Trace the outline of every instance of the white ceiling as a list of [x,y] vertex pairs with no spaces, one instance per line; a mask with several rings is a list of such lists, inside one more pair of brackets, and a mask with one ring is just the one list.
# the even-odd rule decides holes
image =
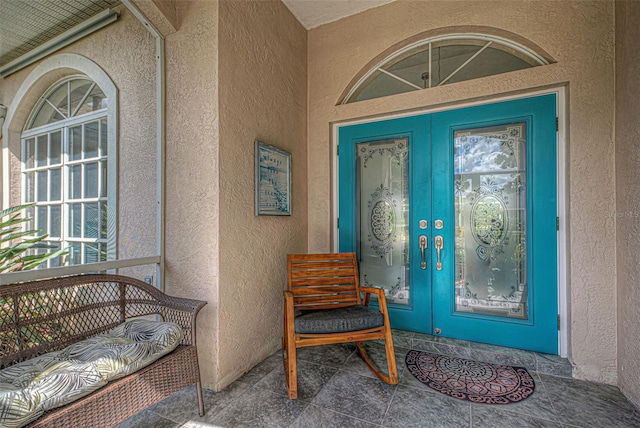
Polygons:
[[391,2],[396,0],[282,0],[284,3],[303,26],[308,30],[333,21]]

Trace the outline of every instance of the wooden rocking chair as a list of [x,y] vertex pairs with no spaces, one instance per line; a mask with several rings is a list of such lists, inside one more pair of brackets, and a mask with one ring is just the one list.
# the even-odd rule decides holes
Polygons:
[[[290,399],[297,398],[297,371],[296,348],[350,342],[355,342],[361,358],[377,378],[388,384],[398,384],[398,376],[384,290],[370,287],[361,287],[359,283],[358,267],[355,253],[339,253],[335,254],[290,254],[287,259],[288,269],[288,291],[284,291],[284,318],[283,357],[287,391]],[[378,339],[384,339],[388,369],[388,375],[381,371],[368,355],[361,342]],[[377,295],[379,311],[368,307],[371,294]]]

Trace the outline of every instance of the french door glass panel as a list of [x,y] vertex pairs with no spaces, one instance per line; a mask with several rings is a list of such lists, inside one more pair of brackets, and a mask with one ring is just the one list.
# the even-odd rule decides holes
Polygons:
[[526,152],[526,123],[513,124],[457,131],[454,135],[454,142],[455,266],[455,308],[457,312],[481,314],[516,319],[528,319],[528,305],[526,242]]
[[356,144],[358,202],[358,235],[357,240],[359,247],[361,283],[367,286],[377,286],[383,288],[388,302],[407,306],[410,302],[409,271],[409,166],[408,149],[409,143],[407,138],[365,142]]

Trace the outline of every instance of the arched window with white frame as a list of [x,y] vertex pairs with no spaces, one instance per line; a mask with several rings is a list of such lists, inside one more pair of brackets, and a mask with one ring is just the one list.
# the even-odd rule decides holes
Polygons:
[[502,36],[472,32],[451,32],[416,40],[408,39],[392,50],[375,59],[362,70],[340,98],[337,104],[345,104],[441,86],[534,67],[550,64],[552,60],[547,54],[515,40]]
[[[22,133],[21,167],[22,183],[22,203],[36,203],[26,215],[31,219],[30,229],[37,229],[49,236],[45,239],[52,249],[41,249],[37,251],[54,251],[59,248],[69,248],[68,263],[72,265],[98,262],[107,260],[108,248],[115,243],[115,232],[109,232],[107,209],[115,211],[115,200],[109,200],[108,184],[111,158],[108,148],[108,110],[110,101],[97,83],[83,75],[74,75],[58,81],[45,92],[33,108]],[[46,267],[60,266],[62,261],[58,258],[49,260]]]

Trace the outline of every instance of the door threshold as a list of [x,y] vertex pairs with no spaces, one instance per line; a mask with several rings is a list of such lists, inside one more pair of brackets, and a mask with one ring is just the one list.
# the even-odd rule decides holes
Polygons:
[[398,348],[406,348],[479,361],[495,364],[508,365],[526,368],[528,370],[548,375],[566,378],[572,378],[572,363],[567,359],[559,356],[530,351],[462,340],[400,330],[393,330],[393,338],[394,346]]

